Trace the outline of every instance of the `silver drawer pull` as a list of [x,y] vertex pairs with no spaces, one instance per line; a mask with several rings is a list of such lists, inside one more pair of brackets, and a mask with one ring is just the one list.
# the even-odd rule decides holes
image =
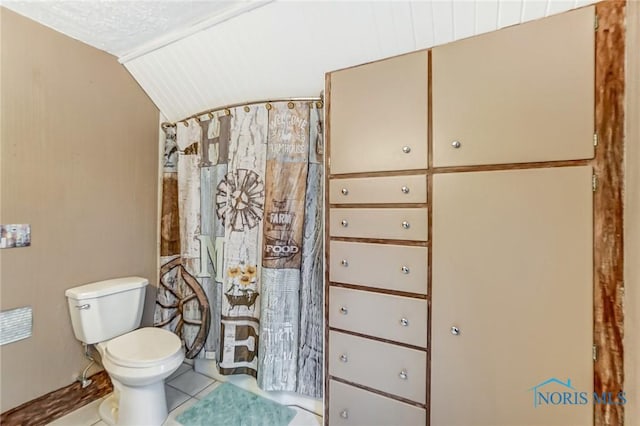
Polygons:
[[452,326],[450,330],[451,330],[451,334],[455,335],[459,335],[461,331],[458,327],[454,326]]
[[346,220],[342,220],[341,222],[341,226],[344,227],[348,227],[348,221]]
[[348,409],[347,411],[346,409],[340,412],[340,417],[346,419],[350,418],[349,417]]
[[407,194],[411,191],[410,190],[407,186],[403,186],[401,189],[401,191],[403,194]]
[[339,310],[341,314],[346,315],[348,314],[348,308],[343,306],[339,308]]
[[399,378],[403,380],[407,380],[408,379],[408,375],[407,371],[403,369],[399,374]]
[[349,266],[348,260],[346,259],[342,259],[344,260],[340,260],[342,261],[340,262],[342,266],[347,267]]
[[409,274],[410,272],[410,268],[406,266],[402,266],[401,268],[401,272],[404,274]]
[[79,310],[83,310],[90,309],[90,304],[84,304],[82,305],[76,305],[75,308]]
[[342,188],[341,191],[342,195],[346,195],[344,196],[348,195],[349,192],[347,188]]
[[348,356],[346,354],[342,354],[341,356],[340,354],[340,361],[345,363],[348,362]]
[[410,227],[410,223],[407,221],[403,221],[401,225],[403,229],[409,229]]
[[405,318],[401,318],[400,320],[400,324],[405,327],[409,325],[409,320]]
[[453,140],[451,144],[453,148],[457,149],[461,147],[461,142],[457,140]]
[[402,151],[406,154],[410,153],[411,152],[411,148],[408,146],[403,146]]

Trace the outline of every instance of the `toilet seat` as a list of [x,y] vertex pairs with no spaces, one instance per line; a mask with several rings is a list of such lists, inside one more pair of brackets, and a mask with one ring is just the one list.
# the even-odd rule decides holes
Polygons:
[[182,344],[180,338],[176,335],[166,330],[153,327],[146,327],[131,332],[112,339],[106,343],[105,352],[106,356],[112,363],[123,367],[136,368],[143,368],[161,365],[170,360],[178,355],[182,356]]

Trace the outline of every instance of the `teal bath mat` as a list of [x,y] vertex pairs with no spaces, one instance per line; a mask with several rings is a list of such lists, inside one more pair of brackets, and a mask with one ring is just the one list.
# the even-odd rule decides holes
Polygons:
[[244,390],[229,383],[223,383],[196,404],[178,416],[176,420],[185,426],[287,426],[296,414],[295,410]]

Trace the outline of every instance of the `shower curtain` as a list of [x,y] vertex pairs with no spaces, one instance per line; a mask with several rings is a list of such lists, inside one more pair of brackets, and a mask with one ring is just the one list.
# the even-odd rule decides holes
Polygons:
[[209,114],[176,126],[164,124],[165,144],[163,163],[160,282],[156,300],[155,325],[177,333],[184,340],[187,358],[199,357],[216,360],[220,374],[252,374],[264,390],[292,391],[316,398],[322,397],[322,333],[323,281],[322,214],[323,146],[321,102],[285,102],[243,106]]

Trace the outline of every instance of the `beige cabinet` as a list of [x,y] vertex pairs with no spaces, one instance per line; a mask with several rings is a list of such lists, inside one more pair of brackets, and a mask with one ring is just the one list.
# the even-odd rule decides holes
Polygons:
[[433,167],[570,160],[593,158],[594,151],[594,6],[581,9],[436,47],[432,51]]
[[326,291],[328,302],[326,323],[330,337],[327,343],[327,400],[330,425],[357,425],[424,424],[426,420],[427,384],[428,288],[428,241],[429,237],[428,178],[428,53],[423,51],[331,73],[328,79],[328,168],[327,193],[329,282]]
[[[592,405],[536,406],[537,392],[587,392],[590,398],[593,386],[592,335],[593,287],[591,167],[580,166],[539,169],[441,174],[434,175],[433,204],[431,379],[431,424],[440,426],[455,425],[525,426],[530,425],[592,425]],[[549,379],[557,379],[538,389],[533,388]],[[570,387],[559,384],[568,382]]]
[[585,165],[594,154],[594,6],[432,48],[430,53],[422,51],[331,73],[327,77],[328,115],[326,230],[328,281],[326,287],[327,425],[393,425],[474,426],[592,425],[593,402],[544,407],[544,399],[565,397],[566,392],[590,395],[593,388],[592,334],[593,330],[593,240],[592,169]]
[[428,52],[421,51],[365,65],[330,73],[329,135],[330,139],[330,174],[336,174],[379,171],[427,169],[428,75]]

